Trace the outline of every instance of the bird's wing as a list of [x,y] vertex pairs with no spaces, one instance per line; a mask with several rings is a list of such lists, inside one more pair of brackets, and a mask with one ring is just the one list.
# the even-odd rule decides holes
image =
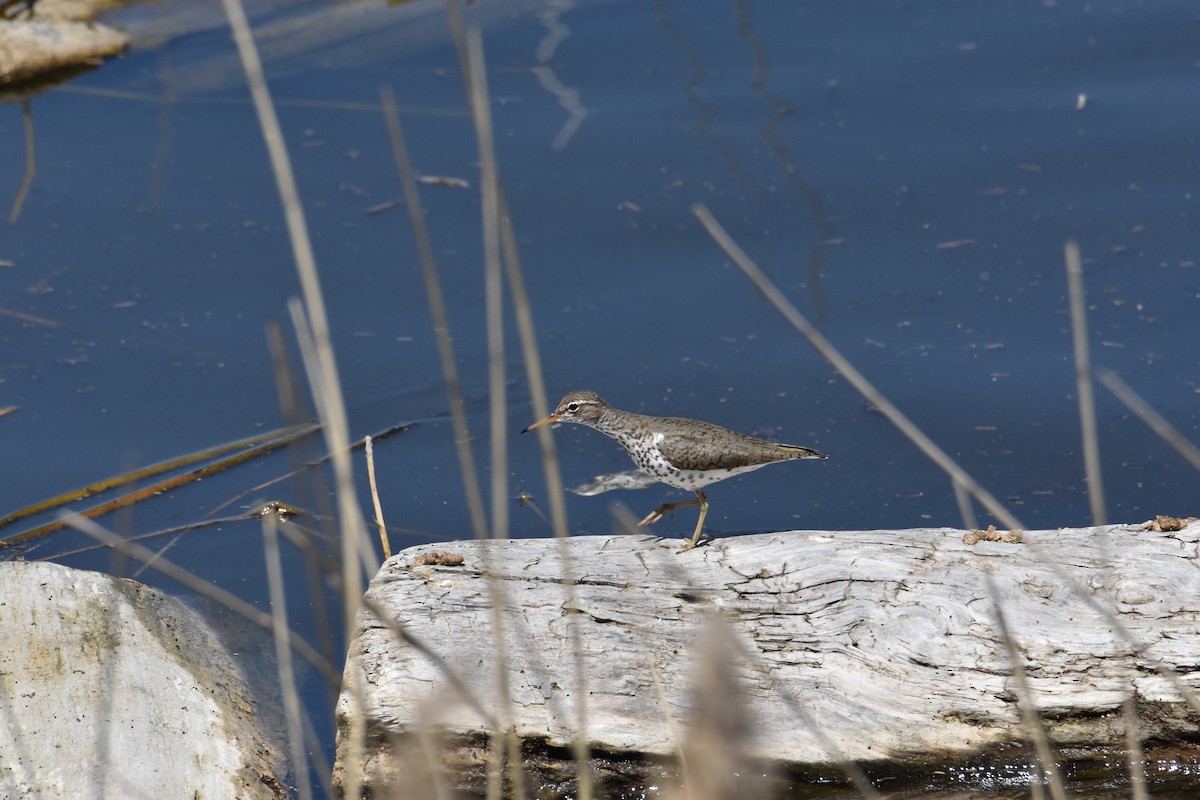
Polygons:
[[746,466],[761,465],[792,458],[817,457],[796,454],[797,449],[806,453],[817,453],[806,448],[784,445],[738,434],[720,426],[688,420],[686,428],[667,430],[657,445],[662,454],[678,469],[697,470],[733,469]]

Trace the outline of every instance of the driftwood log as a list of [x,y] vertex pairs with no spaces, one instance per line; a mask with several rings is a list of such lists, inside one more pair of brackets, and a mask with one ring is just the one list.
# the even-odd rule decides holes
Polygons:
[[[339,739],[335,781],[356,773],[367,787],[417,779],[397,743],[415,732],[438,730],[460,786],[477,790],[483,785],[486,733],[496,725],[516,730],[529,762],[571,764],[570,746],[580,731],[580,698],[586,699],[586,736],[596,757],[613,756],[612,770],[627,769],[631,754],[668,763],[715,699],[736,698],[744,712],[747,752],[790,769],[828,768],[844,760],[866,763],[962,763],[997,746],[1012,749],[1026,739],[1018,704],[1022,695],[1036,709],[1051,744],[1062,750],[1125,746],[1124,701],[1133,697],[1140,738],[1169,746],[1194,741],[1200,722],[1194,692],[1200,685],[1200,523],[1170,532],[1137,525],[1024,532],[1015,543],[952,529],[780,533],[719,538],[691,552],[679,553],[679,543],[645,536],[470,542],[411,548],[388,560],[370,585],[351,649],[338,711]],[[366,748],[348,769],[350,721],[365,714]],[[726,657],[733,666],[725,689],[704,678],[705,665]],[[1021,694],[1007,645],[1015,646],[1029,691]],[[502,643],[496,637],[494,597],[501,601]],[[1002,637],[998,610],[1011,636]]]

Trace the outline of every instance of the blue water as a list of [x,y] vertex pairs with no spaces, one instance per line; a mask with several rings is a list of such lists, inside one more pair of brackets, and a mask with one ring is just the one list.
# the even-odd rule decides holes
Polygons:
[[[541,4],[511,1],[470,8],[484,29],[499,163],[518,235],[553,403],[568,390],[591,387],[628,410],[696,417],[828,451],[829,462],[782,465],[711,487],[710,532],[962,525],[948,480],[848,386],[763,300],[700,227],[689,207],[701,201],[837,348],[1030,528],[1086,525],[1090,519],[1082,463],[1062,246],[1074,237],[1083,249],[1094,363],[1116,371],[1191,440],[1200,440],[1197,132],[1196,6],[1190,2],[996,3],[682,3],[591,0],[560,12],[569,34],[539,63],[546,28]],[[129,27],[136,44],[128,55],[32,100],[39,170],[19,219],[0,234],[0,307],[54,323],[0,317],[0,406],[17,408],[1,421],[8,465],[0,491],[3,512],[114,474],[282,425],[264,328],[299,290],[274,181],[222,18],[189,19],[177,0],[123,11],[110,21]],[[487,464],[487,389],[476,145],[440,3],[346,5],[291,34],[262,35],[269,76],[311,228],[355,438],[407,421],[417,425],[376,448],[382,498],[396,547],[471,535],[427,304],[404,207],[367,213],[401,195],[379,106],[379,86],[395,90],[418,173],[467,179],[471,190],[426,185],[421,192],[444,284],[478,460]],[[1113,522],[1195,513],[1196,473],[1101,387],[1097,390],[1105,496]],[[140,534],[186,523],[292,468],[282,453],[155,499],[109,525]],[[168,556],[257,603],[264,592],[258,528],[247,522],[182,537]],[[631,466],[619,447],[592,431],[567,427],[556,434],[568,486]],[[546,507],[536,441],[522,436],[509,442],[514,536],[547,536],[548,525],[514,503],[519,490]],[[638,518],[672,494],[659,488],[567,500],[573,533],[612,531],[611,503],[627,503]],[[0,197],[17,191],[25,146],[19,105],[0,108],[0,139],[7,151]],[[515,334],[508,337],[509,432],[534,420]],[[536,66],[576,92],[588,115],[570,137],[561,131],[569,115],[537,80]],[[250,10],[264,24],[281,24],[326,6],[300,1]],[[250,492],[233,510],[267,498],[301,501],[289,482]],[[84,540],[62,534],[26,554],[51,558]],[[664,535],[690,534],[694,518],[686,511],[658,526]],[[60,557],[74,566],[108,568],[107,554]],[[306,627],[302,589],[295,624]]]

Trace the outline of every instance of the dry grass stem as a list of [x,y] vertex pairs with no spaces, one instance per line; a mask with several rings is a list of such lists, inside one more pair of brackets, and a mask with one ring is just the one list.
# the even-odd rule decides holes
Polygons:
[[276,523],[273,516],[265,515],[262,520],[265,561],[271,604],[277,667],[288,735],[288,741],[297,795],[300,800],[312,800],[313,794],[305,752],[303,728],[301,718],[304,713],[297,689],[289,644],[289,628],[284,587],[284,579]]
[[475,539],[487,538],[487,518],[471,445],[471,440],[443,292],[413,170],[406,146],[402,125],[393,92],[385,87],[381,92],[382,107],[413,231],[425,286],[442,368],[461,475],[464,483],[464,493]]
[[[1067,795],[1049,741],[1041,724],[1025,672],[1021,653],[1008,628],[995,584],[990,572],[984,571],[987,588],[993,602],[997,631],[1004,644],[1010,661],[1021,719],[1029,740],[1034,746],[1042,776],[1049,789],[1054,800],[1066,800]],[[1030,786],[1036,793],[1041,781],[1036,781]]]
[[[307,426],[277,438],[272,438],[245,451],[195,469],[131,491],[76,513],[92,519],[123,509],[128,509],[137,504],[272,452],[313,432],[316,426]],[[194,462],[193,455],[128,473],[113,479],[38,504],[14,513],[11,518],[21,518],[37,511],[55,508],[70,502],[72,498],[87,497],[95,487],[124,485],[135,481],[137,476],[153,470],[160,472],[179,464]],[[0,547],[21,544],[61,530],[65,525],[61,518],[0,540]],[[225,445],[208,452],[228,450],[230,446]]]
[[1000,522],[1013,531],[1025,528],[1007,509],[979,484],[885,397],[804,317],[733,240],[704,205],[697,203],[691,209],[714,239],[766,298],[863,397],[883,414],[930,459],[942,469],[949,477],[971,493]]
[[[361,599],[364,576],[374,575],[380,566],[366,536],[365,523],[357,505],[357,498],[350,475],[338,475],[338,464],[343,462],[348,466],[352,447],[348,446],[338,451],[327,453],[326,457],[334,466],[339,507],[341,554],[340,568],[342,572],[343,610],[348,603],[354,606],[356,612]],[[322,420],[329,419],[331,396],[325,389],[329,383],[322,372],[315,347],[315,341],[309,326],[303,302],[293,297],[288,304],[307,377],[313,393],[314,403]],[[357,590],[358,594],[352,603],[344,593]],[[344,503],[345,497],[354,500],[348,507]],[[345,630],[353,630],[352,619]],[[352,523],[346,524],[347,513],[352,519]]]
[[477,27],[467,31],[468,62],[471,78],[467,87],[476,132],[481,173],[482,224],[484,259],[486,327],[488,345],[490,433],[492,485],[492,536],[496,539],[507,539],[509,532],[509,510],[507,448],[508,427],[506,409],[504,328],[503,321],[503,280],[500,257],[498,182],[482,38]]
[[1083,452],[1087,479],[1088,494],[1093,525],[1100,526],[1108,523],[1103,492],[1096,416],[1087,333],[1086,304],[1079,247],[1075,241],[1068,241],[1064,247],[1069,292],[1075,365],[1075,373],[1081,423]]
[[[440,357],[466,499],[475,537],[480,540],[488,539],[488,525],[480,485],[472,451],[470,435],[441,283],[420,201],[415,175],[407,149],[403,129],[394,96],[390,89],[384,88],[381,92],[382,105],[416,243]],[[496,632],[500,629],[500,622],[506,604],[502,588],[489,576],[489,593],[491,597]],[[507,681],[507,663],[503,641],[497,643],[497,659],[493,667]],[[486,575],[492,576],[490,550],[485,547],[480,553]],[[489,797],[499,797],[500,786],[497,780],[489,781]],[[501,694],[507,719],[512,719],[510,696]],[[501,760],[492,762],[490,772],[498,777]],[[497,738],[504,735],[504,726],[497,724],[492,735]],[[504,752],[493,748],[494,755]]]
[[[544,377],[530,303],[516,244],[516,237],[504,190],[497,177],[496,192],[499,203],[501,243],[532,401],[534,419],[541,419],[549,414]],[[565,500],[553,434],[547,426],[537,429],[543,465],[552,530],[559,541],[559,554],[566,607],[577,608],[575,572],[566,538],[569,534]],[[576,732],[573,747],[579,778],[578,800],[591,800],[593,790],[590,763],[587,675],[579,615],[571,614],[568,619],[568,634],[571,640],[575,690]]]
[[[279,191],[308,316],[311,320],[312,357],[319,367],[308,371],[310,385],[318,396],[327,447],[333,462],[341,532],[345,630],[352,631],[364,584],[359,562],[372,559],[366,540],[365,524],[357,504],[348,449],[349,437],[348,426],[320,283],[302,206],[281,128],[270,96],[261,62],[240,0],[222,0],[243,67]],[[365,736],[365,720],[362,716],[361,689],[352,676],[348,681],[358,710],[352,723],[349,765],[347,775],[346,800],[358,800],[360,781],[358,765]]]
[[[381,90],[382,104],[414,234],[439,351],[467,505],[475,538],[482,541],[488,539],[488,526],[485,508],[471,446],[471,440],[441,283],[421,205],[419,193],[406,145],[399,113],[391,89]],[[494,600],[501,591],[489,577],[489,591],[492,598],[497,621],[505,604]],[[488,800],[501,797],[499,779],[489,777]],[[486,547],[481,552],[485,573],[492,575],[490,552]],[[507,666],[503,648],[498,647],[497,670],[506,673]],[[496,776],[500,774],[500,760],[493,760],[488,774]],[[502,726],[496,723],[492,728],[494,741],[504,734]],[[490,752],[494,757],[497,752],[494,747]]]
[[[274,632],[274,621],[271,616],[229,592],[191,573],[183,568],[147,549],[126,540],[90,520],[75,514],[68,514],[63,517],[71,527],[143,563],[153,562],[153,569],[168,578],[220,604],[269,632]],[[293,632],[288,631],[288,641],[292,649],[314,667],[323,678],[334,685],[339,685],[342,677],[335,667],[320,655],[310,644]]]
[[1130,770],[1130,780],[1132,800],[1149,800],[1149,795],[1146,784],[1145,763],[1135,699],[1132,695],[1127,697],[1122,707],[1125,727],[1127,756]]
[[[312,422],[298,425],[292,425],[263,434],[256,435],[125,472],[117,476],[93,483],[17,510],[0,519],[0,528],[21,520],[112,489],[141,482],[148,478],[245,448],[261,448],[250,451],[247,457],[263,455],[282,445],[290,443],[318,431],[318,426]],[[231,463],[220,462],[211,469],[222,469],[242,462],[238,460]]]
[[364,439],[364,447],[370,488],[375,515],[375,522],[379,532],[383,555],[385,560],[390,559],[392,555],[386,526],[384,521],[380,497],[378,492],[373,454],[373,438],[367,435]]
[[1129,409],[1196,469],[1200,471],[1200,449],[1193,444],[1169,422],[1149,405],[1114,372],[1107,370],[1099,370],[1096,378]]
[[963,521],[964,527],[967,531],[978,529],[977,519],[975,515],[970,496],[968,492],[962,484],[952,479],[951,482],[954,492],[956,501]]
[[[489,382],[492,464],[492,539],[499,540],[508,539],[507,428],[503,334],[503,300],[500,258],[497,191],[498,179],[492,137],[492,131],[482,39],[479,30],[472,28],[465,33],[469,79],[467,87],[478,143],[482,175],[481,183],[485,264],[485,296],[489,365]],[[497,756],[502,743],[508,755],[509,792],[516,797],[525,796],[525,782],[518,741],[514,728],[507,663],[501,663],[495,674],[497,695],[504,702],[503,743],[493,739],[493,756]],[[502,620],[508,607],[506,598],[497,581],[489,581],[494,616],[494,634],[498,654],[508,653],[508,643]],[[485,544],[484,553],[491,548]]]
[[[974,497],[1005,526],[1012,530],[1025,530],[1025,526],[976,482],[882,395],[800,313],[731,238],[702,204],[694,204],[693,211],[711,235],[772,305],[871,403],[932,460]],[[1158,673],[1169,680],[1180,695],[1196,712],[1200,714],[1200,697],[1178,675],[1172,666],[1149,654],[1147,645],[1135,637],[1112,610],[1089,587],[1083,586],[1031,539],[1025,538],[1023,545],[1033,550],[1054,573],[1063,585],[1106,622],[1121,639],[1146,658]]]
[[30,99],[26,98],[22,105],[22,116],[25,134],[25,169],[21,183],[11,206],[8,221],[14,224],[18,219],[36,173],[36,159],[35,136]]

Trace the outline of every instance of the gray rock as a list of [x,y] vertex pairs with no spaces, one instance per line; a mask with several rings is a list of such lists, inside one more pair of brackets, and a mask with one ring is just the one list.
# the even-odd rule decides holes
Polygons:
[[81,797],[232,798],[261,799],[289,797],[283,786],[280,759],[257,726],[256,715],[234,663],[200,617],[175,600],[137,582],[45,563],[0,562],[0,725],[0,797],[74,800]]

